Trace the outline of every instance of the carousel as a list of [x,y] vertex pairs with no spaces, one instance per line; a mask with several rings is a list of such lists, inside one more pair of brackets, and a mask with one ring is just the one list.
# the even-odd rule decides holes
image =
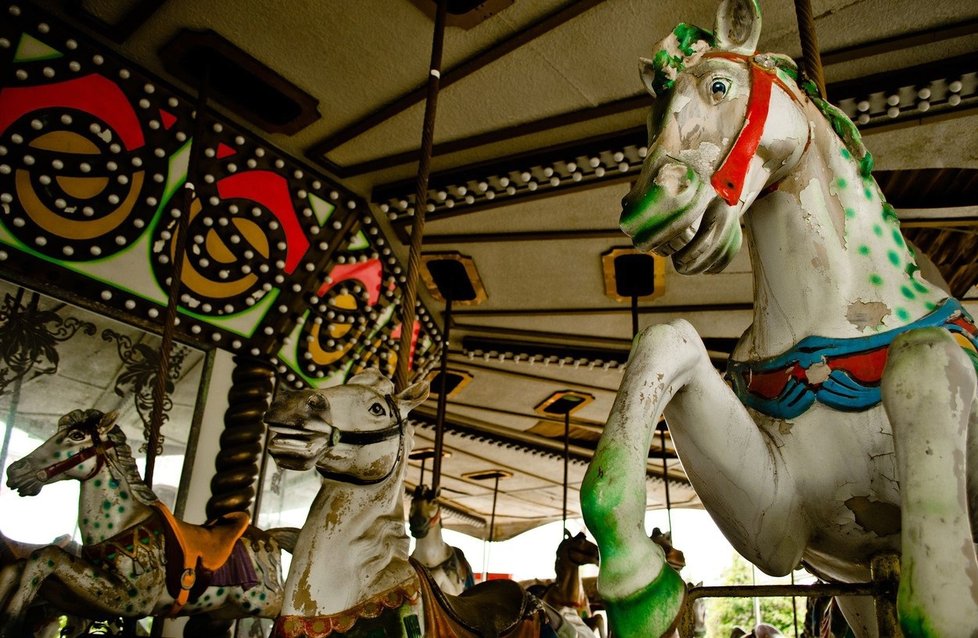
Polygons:
[[[295,2],[152,0],[0,0],[0,638],[106,636],[277,638],[622,638],[766,636],[821,638],[957,638],[978,635],[978,459],[978,287],[978,4],[900,0],[378,0]],[[673,520],[690,511],[762,583],[695,578],[709,547]],[[790,600],[789,616],[762,615],[759,600]]]

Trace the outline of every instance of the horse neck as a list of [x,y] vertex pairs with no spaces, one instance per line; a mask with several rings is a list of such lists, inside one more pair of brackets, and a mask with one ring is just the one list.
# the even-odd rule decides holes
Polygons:
[[424,537],[416,538],[416,544],[412,557],[429,567],[437,565],[447,560],[453,551],[452,547],[447,544],[444,540],[442,526],[439,514],[438,521],[430,525],[428,532]]
[[376,594],[391,588],[416,574],[408,560],[409,540],[404,523],[403,492],[404,464],[391,478],[379,485],[357,486],[324,480],[299,535],[285,588],[284,614],[311,615],[328,615],[344,611]]
[[893,209],[884,203],[875,180],[861,175],[856,161],[815,105],[807,102],[808,119],[816,124],[811,142],[796,167],[777,186],[775,191],[758,199],[745,216],[754,276],[754,320],[747,346],[756,357],[781,353],[805,336],[855,337],[904,325],[927,313],[946,295],[936,287],[921,279],[913,256],[902,237]]
[[78,515],[78,526],[84,545],[98,544],[139,523],[153,512],[137,493],[141,488],[146,489],[145,485],[134,485],[129,476],[115,462],[106,461],[95,475],[81,482]]
[[580,566],[567,559],[558,559],[555,565],[556,578],[548,595],[548,602],[552,601],[562,606],[580,607],[586,600],[580,575]]

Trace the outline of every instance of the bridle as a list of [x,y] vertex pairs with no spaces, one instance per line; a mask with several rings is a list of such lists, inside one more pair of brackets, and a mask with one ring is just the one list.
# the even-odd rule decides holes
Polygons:
[[342,443],[358,446],[370,445],[385,441],[394,437],[399,437],[397,456],[390,468],[384,475],[378,478],[370,479],[363,478],[350,473],[332,472],[317,465],[316,470],[325,479],[361,486],[374,485],[384,482],[390,478],[400,464],[404,451],[404,425],[402,417],[392,396],[388,394],[383,396],[396,421],[394,425],[383,429],[364,431],[345,431],[334,428],[331,438],[331,445]]
[[739,202],[748,170],[759,145],[768,116],[773,84],[778,84],[793,101],[798,102],[797,96],[778,75],[778,67],[771,57],[763,54],[747,55],[724,51],[712,51],[704,54],[703,58],[718,57],[747,63],[750,69],[751,89],[746,109],[744,124],[726,157],[711,178],[711,183],[717,193],[729,206],[733,206]]
[[[46,483],[52,478],[61,474],[79,465],[94,456],[97,464],[89,475],[79,480],[84,482],[94,477],[104,466],[106,462],[106,452],[116,446],[112,440],[103,441],[100,436],[97,427],[84,428],[93,441],[93,445],[84,449],[77,454],[38,470],[35,475],[38,480]],[[82,429],[84,426],[74,426],[69,429]]]

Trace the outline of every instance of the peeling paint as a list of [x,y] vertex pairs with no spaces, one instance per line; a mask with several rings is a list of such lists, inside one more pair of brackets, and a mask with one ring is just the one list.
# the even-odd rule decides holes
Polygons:
[[848,321],[860,330],[871,329],[877,329],[883,326],[883,319],[890,314],[890,309],[884,302],[868,302],[860,300],[856,300],[848,305],[846,317]]
[[857,525],[882,537],[899,533],[901,529],[900,507],[893,504],[874,500],[865,496],[854,496],[845,501],[846,507],[854,514]]

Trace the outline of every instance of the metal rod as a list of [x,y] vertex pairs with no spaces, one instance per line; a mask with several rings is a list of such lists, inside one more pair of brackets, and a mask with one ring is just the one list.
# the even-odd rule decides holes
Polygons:
[[667,460],[665,452],[665,434],[667,426],[664,420],[660,424],[660,444],[662,452],[662,476],[664,483],[668,528],[671,540],[676,541],[671,536],[672,532],[671,503]]
[[631,309],[632,331],[632,335],[633,341],[638,332],[638,295],[631,295]]
[[795,596],[810,597],[857,596],[872,596],[877,593],[877,585],[871,583],[821,583],[809,585],[737,585],[693,587],[689,589],[687,595],[690,601],[700,598],[725,598],[776,597]]
[[408,372],[416,311],[417,292],[420,264],[420,252],[423,236],[433,140],[437,100],[440,84],[442,54],[447,6],[447,0],[438,0],[436,15],[422,131],[422,137],[415,192],[415,203],[406,281],[401,304],[401,331],[394,384],[399,391],[408,385]]
[[483,582],[487,581],[488,577],[488,551],[494,539],[494,525],[496,510],[500,474],[497,472],[494,478],[493,498],[487,545],[486,557],[484,561],[483,570]]
[[564,427],[564,434],[563,441],[564,445],[563,456],[563,506],[562,510],[563,514],[563,529],[567,530],[567,514],[568,492],[569,474],[568,476],[569,460],[569,438],[570,416],[570,411],[565,412]]
[[194,180],[197,173],[197,165],[202,151],[204,131],[204,118],[207,106],[210,75],[210,64],[204,62],[195,113],[194,129],[188,163],[186,181],[184,185],[184,200],[174,244],[171,275],[166,309],[163,322],[160,349],[160,358],[153,390],[153,402],[150,421],[143,481],[151,488],[153,484],[157,449],[160,445],[160,431],[163,419],[163,411],[169,377],[171,352],[176,324],[176,317],[189,224],[190,213],[195,194]]
[[824,76],[821,62],[816,28],[810,0],[795,0],[794,4],[799,30],[802,52],[802,67],[808,78],[814,82],[822,98],[826,98],[826,90]]
[[432,492],[437,495],[440,485],[441,465],[444,443],[445,418],[447,399],[447,364],[451,323],[452,301],[450,297],[446,300],[446,306],[444,318],[443,339],[443,347],[441,352],[440,373],[440,385],[437,404],[435,439],[434,446],[434,455],[432,471]]

